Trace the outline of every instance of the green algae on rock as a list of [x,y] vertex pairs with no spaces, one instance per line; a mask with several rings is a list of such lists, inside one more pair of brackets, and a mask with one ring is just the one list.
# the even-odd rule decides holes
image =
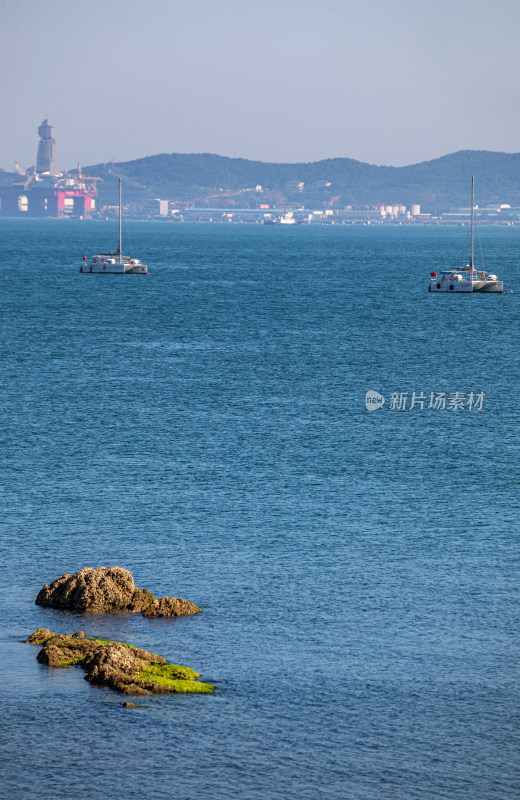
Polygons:
[[43,646],[36,659],[42,664],[63,669],[79,666],[86,672],[85,679],[93,685],[106,686],[127,695],[142,695],[152,693],[185,693],[208,694],[213,692],[215,686],[199,681],[199,674],[191,668],[167,663],[163,657],[121,642],[101,640],[86,636],[80,632],[74,635],[56,634],[47,629],[38,628],[25,642]]
[[154,617],[173,617],[200,612],[200,608],[194,604],[181,598],[169,597],[156,598],[149,590],[137,588],[131,572],[121,567],[115,566],[110,568],[102,567],[97,568],[87,567],[72,575],[65,574],[46,585],[39,592],[35,602],[42,606],[79,613],[95,613],[114,612],[141,613],[145,616]]

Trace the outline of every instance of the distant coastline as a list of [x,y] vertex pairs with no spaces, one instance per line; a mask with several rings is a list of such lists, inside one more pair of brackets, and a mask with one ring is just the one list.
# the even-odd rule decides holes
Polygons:
[[461,151],[432,160],[405,167],[376,166],[345,158],[298,164],[278,164],[206,154],[161,154],[121,163],[113,162],[88,166],[67,172],[37,176],[36,183],[29,173],[0,171],[0,216],[22,216],[33,206],[30,216],[88,216],[109,217],[117,213],[118,178],[122,178],[125,185],[125,215],[137,218],[169,217],[188,220],[201,215],[205,218],[218,216],[243,222],[251,215],[260,218],[290,210],[301,216],[325,217],[328,221],[403,222],[407,219],[427,221],[428,217],[444,221],[462,222],[469,217],[468,176],[475,175],[480,206],[478,215],[482,220],[510,224],[520,221],[520,153],[513,154],[484,151]]

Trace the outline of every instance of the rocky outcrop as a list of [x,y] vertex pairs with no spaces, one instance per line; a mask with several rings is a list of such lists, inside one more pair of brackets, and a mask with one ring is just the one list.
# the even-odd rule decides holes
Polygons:
[[132,613],[143,613],[147,616],[178,616],[182,614],[194,614],[200,611],[199,607],[183,599],[163,597],[158,600],[147,590],[136,587],[131,572],[118,566],[108,568],[102,567],[96,569],[87,567],[72,575],[66,573],[41,589],[36,599],[36,604],[46,607],[80,613],[99,613],[121,611]]
[[47,629],[38,628],[25,642],[43,646],[37,657],[38,662],[57,668],[71,668],[79,665],[85,672],[85,680],[96,686],[105,686],[127,695],[145,695],[151,693],[212,693],[214,686],[198,681],[199,674],[190,668],[167,663],[163,657],[133,646],[114,641],[106,641],[87,636],[80,631],[75,635],[56,634]]
[[192,603],[181,598],[165,597],[161,597],[150,604],[143,612],[143,616],[148,617],[175,617],[183,615],[196,613],[201,610]]

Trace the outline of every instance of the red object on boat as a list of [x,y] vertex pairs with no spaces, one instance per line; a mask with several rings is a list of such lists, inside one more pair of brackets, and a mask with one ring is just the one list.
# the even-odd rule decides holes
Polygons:
[[83,261],[86,261],[87,260],[86,256],[83,256]]
[[432,277],[437,277],[437,272],[431,272],[430,275]]

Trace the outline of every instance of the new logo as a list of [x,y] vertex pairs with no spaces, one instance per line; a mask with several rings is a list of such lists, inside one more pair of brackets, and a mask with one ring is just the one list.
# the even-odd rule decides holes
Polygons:
[[369,411],[374,411],[382,407],[386,399],[379,393],[373,390],[369,390],[366,394],[365,401],[366,409]]

